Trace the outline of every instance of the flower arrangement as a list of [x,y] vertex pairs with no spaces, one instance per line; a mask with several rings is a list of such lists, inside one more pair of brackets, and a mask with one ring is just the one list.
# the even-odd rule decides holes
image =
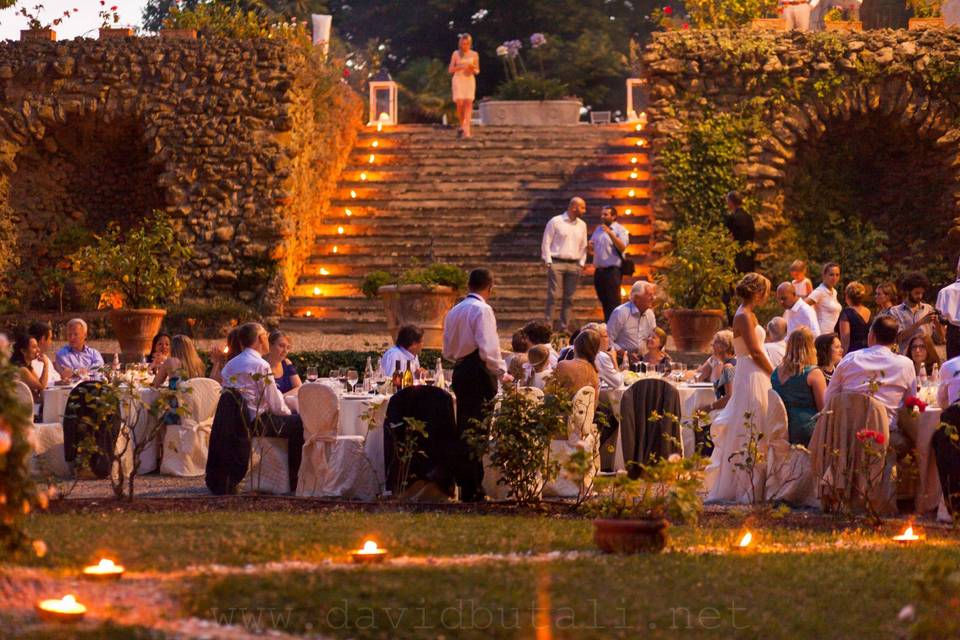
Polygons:
[[855,434],[858,441],[865,444],[871,441],[877,445],[882,447],[886,443],[886,438],[884,434],[874,430],[862,429]]
[[906,398],[903,405],[915,415],[917,415],[926,411],[928,404],[916,396],[911,396]]
[[943,0],[906,0],[906,7],[912,10],[913,18],[926,18],[941,17]]
[[101,21],[101,27],[99,28],[107,29],[119,23],[120,17],[118,13],[118,6],[114,5],[107,8],[106,0],[99,0],[100,9],[98,15]]
[[48,23],[44,23],[40,18],[40,14],[44,11],[44,4],[36,4],[31,8],[25,7],[21,7],[17,14],[27,18],[28,22],[28,28],[32,30],[46,30],[59,25],[66,19],[79,12],[79,9],[66,10],[59,16]]
[[647,16],[647,20],[663,30],[667,31],[686,30],[690,29],[690,17],[685,14],[681,14],[675,11],[670,5],[656,8]]

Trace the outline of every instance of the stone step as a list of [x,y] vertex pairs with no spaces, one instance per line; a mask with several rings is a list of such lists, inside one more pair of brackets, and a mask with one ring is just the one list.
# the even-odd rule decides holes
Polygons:
[[335,199],[330,202],[332,207],[348,207],[355,206],[373,208],[382,211],[404,212],[408,216],[410,211],[416,211],[424,215],[446,216],[451,211],[479,210],[535,213],[536,212],[551,212],[555,215],[563,212],[572,197],[576,196],[583,197],[589,205],[601,202],[615,206],[635,208],[649,206],[650,200],[637,189],[637,195],[631,198],[624,193],[616,194],[603,194],[572,191],[558,191],[551,195],[521,203],[509,198],[489,198],[485,200],[474,199],[461,201],[434,198],[427,200],[411,200],[400,198],[390,200],[359,197],[355,199]]

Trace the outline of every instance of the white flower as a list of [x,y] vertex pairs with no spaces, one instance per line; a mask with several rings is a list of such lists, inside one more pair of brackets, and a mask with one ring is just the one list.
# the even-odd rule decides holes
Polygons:
[[901,622],[906,622],[914,619],[915,615],[915,606],[911,604],[908,604],[901,609],[898,615],[898,620]]
[[672,453],[668,458],[668,462],[672,463],[676,463],[680,462],[681,458],[681,455],[677,453]]
[[506,57],[509,53],[508,49],[506,46],[502,45],[497,47],[496,51],[496,55],[499,57]]

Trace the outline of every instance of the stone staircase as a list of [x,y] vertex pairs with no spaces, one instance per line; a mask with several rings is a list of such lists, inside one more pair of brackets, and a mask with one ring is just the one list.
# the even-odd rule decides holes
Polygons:
[[[476,127],[472,140],[458,140],[452,129],[436,126],[388,126],[378,133],[373,126],[362,133],[341,178],[331,209],[317,232],[313,253],[287,305],[284,326],[300,329],[316,328],[328,333],[377,333],[386,331],[381,302],[364,298],[358,287],[366,273],[375,269],[397,271],[417,262],[446,261],[468,269],[481,265],[492,269],[497,280],[492,302],[502,334],[543,316],[546,296],[546,273],[539,257],[542,233],[548,218],[563,212],[571,196],[582,196],[589,206],[586,218],[590,234],[598,223],[600,206],[609,203],[617,207],[632,239],[628,253],[637,264],[637,276],[647,275],[652,228],[648,160],[641,134],[633,125],[585,125],[561,127]],[[576,296],[575,315],[580,322],[602,317],[590,276],[584,276]]]

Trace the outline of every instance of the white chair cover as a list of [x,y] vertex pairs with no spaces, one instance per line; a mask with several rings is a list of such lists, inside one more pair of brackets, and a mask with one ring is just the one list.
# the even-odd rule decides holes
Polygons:
[[261,437],[253,437],[251,441],[251,465],[246,478],[246,489],[251,492],[283,495],[290,492],[288,453],[288,442],[287,438]]
[[[71,472],[64,456],[64,442],[62,425],[58,423],[33,423],[31,441],[33,451],[29,465],[31,474],[44,477],[49,476],[68,477]],[[28,386],[20,381],[15,381],[14,390],[18,402],[28,407],[32,416],[34,411],[33,396]]]
[[379,485],[371,463],[365,455],[363,436],[339,436],[337,432],[339,421],[339,401],[335,391],[325,384],[308,384],[301,387],[299,395],[300,414],[304,425],[304,437],[303,456],[298,478],[297,496],[330,496],[366,500],[373,500],[379,492]]
[[783,501],[795,506],[820,507],[812,472],[809,450],[792,448],[789,442],[788,415],[782,400],[775,390],[771,389],[769,393],[767,422],[764,431],[766,443],[766,464],[764,493],[766,501]]
[[561,463],[561,470],[558,478],[545,486],[543,496],[548,497],[575,498],[580,494],[582,485],[578,478],[571,477],[562,467],[576,451],[583,450],[590,452],[593,458],[593,466],[582,482],[588,485],[599,465],[598,437],[597,428],[593,421],[596,405],[596,390],[591,386],[582,387],[574,396],[572,410],[568,422],[568,430],[567,439],[550,441],[550,457]]
[[183,381],[177,388],[185,392],[177,395],[187,412],[181,417],[180,424],[166,425],[163,441],[163,453],[159,471],[163,474],[185,477],[204,476],[209,446],[210,434],[214,415],[222,387],[217,381],[207,378],[197,378]]
[[542,401],[544,398],[544,392],[542,389],[535,387],[519,387],[518,392],[523,395],[529,399],[533,400]]

